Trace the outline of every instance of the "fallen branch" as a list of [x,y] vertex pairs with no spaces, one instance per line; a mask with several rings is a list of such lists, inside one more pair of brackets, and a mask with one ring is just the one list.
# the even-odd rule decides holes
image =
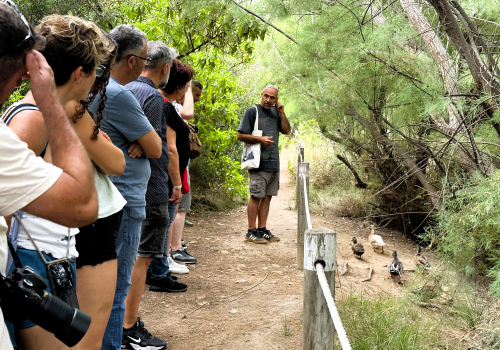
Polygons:
[[341,276],[344,276],[347,271],[348,262],[344,262],[343,269],[343,273],[342,271]]
[[425,308],[437,309],[441,309],[441,306],[437,304],[431,303],[421,302],[417,302],[417,306],[418,305]]
[[369,272],[367,278],[361,280],[361,282],[370,281],[372,276],[372,270],[373,272],[372,265],[370,265],[369,268]]

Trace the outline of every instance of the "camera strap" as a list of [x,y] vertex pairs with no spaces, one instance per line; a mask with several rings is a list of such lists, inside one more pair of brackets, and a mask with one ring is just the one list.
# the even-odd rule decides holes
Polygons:
[[[49,263],[45,258],[42,252],[40,251],[35,242],[29,233],[21,219],[17,213],[12,214],[20,224],[23,229],[26,233],[28,237],[35,249],[37,251],[45,265],[48,267]],[[66,256],[66,260],[69,260],[70,239],[70,228],[68,228],[68,239]]]
[[23,267],[21,262],[13,245],[9,236],[7,240],[8,242],[8,247],[13,259],[13,262],[16,268],[21,268]]

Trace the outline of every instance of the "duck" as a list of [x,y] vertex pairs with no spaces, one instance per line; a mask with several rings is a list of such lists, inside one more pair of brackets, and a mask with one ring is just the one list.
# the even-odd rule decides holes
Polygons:
[[375,251],[375,249],[380,247],[381,249],[381,253],[384,254],[384,246],[386,246],[386,245],[381,236],[375,234],[375,228],[373,224],[369,227],[371,227],[371,232],[368,238],[369,243],[372,245],[374,253]]
[[431,269],[430,268],[430,264],[429,264],[426,256],[421,253],[421,247],[418,243],[417,246],[417,251],[414,258],[415,263],[417,268]]
[[403,266],[402,262],[398,259],[396,250],[395,252],[394,250],[392,254],[393,259],[387,266],[388,270],[390,274],[391,278],[397,277],[402,275],[403,271]]
[[356,258],[361,259],[361,257],[364,253],[364,248],[362,244],[357,242],[356,236],[352,238],[352,243],[351,248]]

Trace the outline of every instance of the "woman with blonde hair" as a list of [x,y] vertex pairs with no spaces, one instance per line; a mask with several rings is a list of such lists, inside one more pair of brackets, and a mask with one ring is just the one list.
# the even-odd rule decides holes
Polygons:
[[[89,114],[81,111],[81,103],[72,101],[83,101],[87,99],[97,75],[101,76],[105,67],[100,67],[101,63],[108,58],[115,46],[95,24],[73,16],[52,15],[45,17],[37,28],[39,33],[46,38],[45,48],[41,51],[54,72],[57,93],[70,118],[74,123],[76,132],[86,147],[87,151],[95,164],[104,172],[115,174],[123,173],[124,165],[124,154],[109,142],[98,129]],[[11,234],[17,234],[17,254],[22,264],[30,266],[46,280],[48,285],[47,292],[56,295],[74,307],[79,307],[76,295],[76,260],[78,254],[75,235],[79,232],[78,228],[69,228],[23,212],[18,212],[20,220],[11,230]],[[42,156],[49,163],[52,158],[43,116],[38,109],[30,91],[26,97],[7,111],[3,118],[12,130],[38,155]],[[68,348],[50,333],[26,319],[22,324],[17,324],[11,327],[11,340],[15,338],[23,349],[63,349]],[[68,259],[57,265],[57,271],[47,267],[49,263],[59,259]],[[49,274],[62,271],[62,278],[50,281]]]

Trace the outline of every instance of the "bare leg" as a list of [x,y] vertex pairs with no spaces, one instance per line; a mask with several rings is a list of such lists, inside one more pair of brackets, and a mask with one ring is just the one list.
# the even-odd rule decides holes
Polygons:
[[261,198],[259,198],[251,196],[247,207],[248,224],[248,228],[251,229],[255,229],[256,227],[256,222],[258,211],[259,205]]
[[184,223],[186,216],[187,211],[179,211],[175,217],[172,223],[172,227],[171,234],[172,237],[171,244],[172,251],[176,251],[182,247],[181,239],[182,241],[182,235],[184,227]]
[[[18,344],[18,349],[27,350],[65,350],[69,348],[54,336],[54,334],[47,331],[43,329],[39,326],[36,326],[19,331],[20,344]],[[79,349],[77,344],[77,346],[70,349]]]
[[269,213],[270,204],[272,197],[273,196],[267,195],[263,198],[261,198],[259,203],[258,210],[258,227],[261,228],[266,227],[268,215]]
[[124,328],[131,328],[136,323],[138,314],[139,306],[143,293],[144,289],[147,271],[150,264],[154,257],[137,257],[136,261],[131,278],[132,285],[131,286],[128,294],[125,300],[125,311],[123,325]]
[[117,274],[117,260],[115,259],[93,266],[85,266],[77,270],[77,296],[81,310],[87,313],[93,318],[89,329],[78,345],[81,349],[90,350],[100,350],[104,334],[112,308],[115,291]]
[[[171,225],[170,225],[168,238],[167,245],[167,250],[166,254],[168,258],[170,256],[169,254],[172,240],[173,226],[173,221]],[[174,214],[174,222],[177,215],[178,211],[178,205]]]

